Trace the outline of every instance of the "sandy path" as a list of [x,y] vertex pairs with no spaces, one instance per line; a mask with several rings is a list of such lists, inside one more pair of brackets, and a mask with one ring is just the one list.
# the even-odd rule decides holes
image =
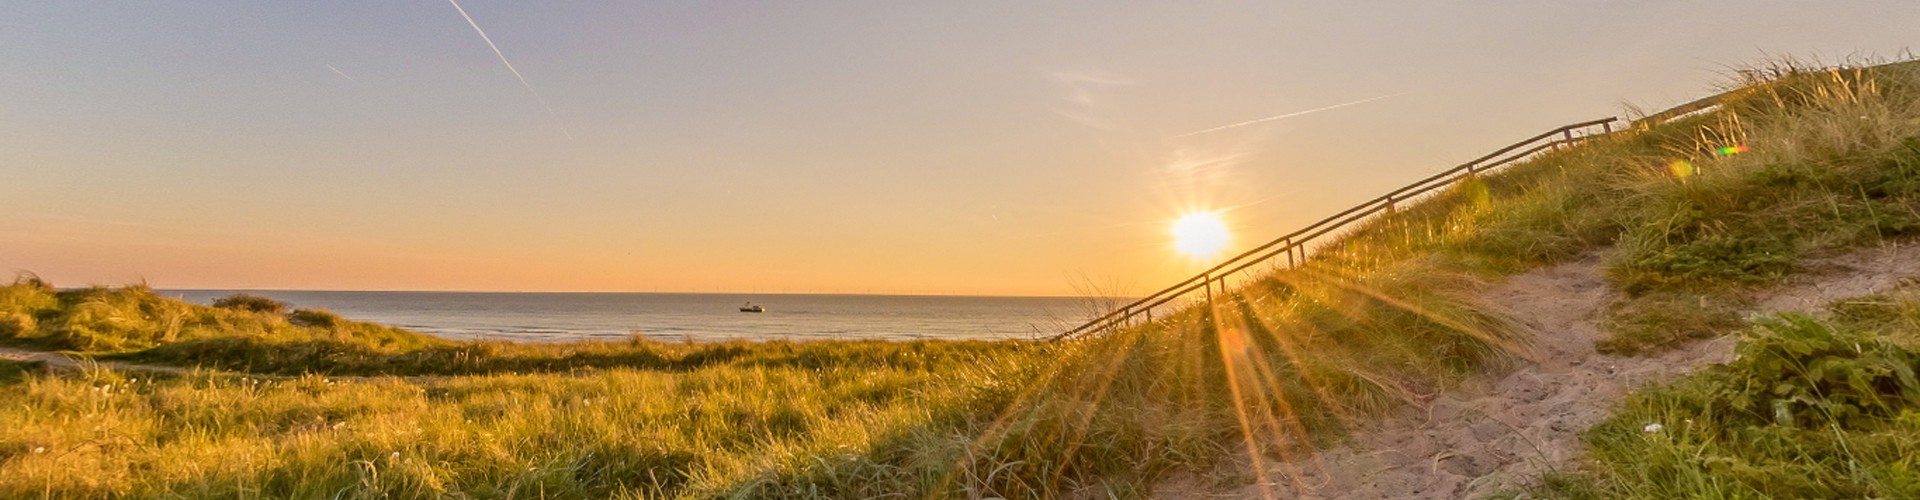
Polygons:
[[[1532,362],[1505,373],[1473,380],[1397,417],[1360,429],[1351,444],[1323,451],[1306,463],[1277,466],[1268,474],[1271,483],[1211,494],[1181,490],[1195,483],[1178,479],[1162,485],[1157,496],[1171,498],[1470,498],[1515,489],[1546,471],[1573,467],[1582,449],[1580,433],[1607,417],[1609,409],[1634,387],[1732,359],[1733,336],[1699,341],[1656,357],[1617,357],[1598,353],[1593,344],[1604,335],[1600,322],[1612,293],[1602,277],[1598,259],[1589,259],[1518,274],[1486,292],[1489,302],[1509,307],[1508,313],[1536,337]],[[1836,299],[1882,292],[1899,284],[1907,277],[1920,276],[1920,246],[1876,248],[1809,262],[1809,270],[1757,298],[1762,311],[1810,311]]]

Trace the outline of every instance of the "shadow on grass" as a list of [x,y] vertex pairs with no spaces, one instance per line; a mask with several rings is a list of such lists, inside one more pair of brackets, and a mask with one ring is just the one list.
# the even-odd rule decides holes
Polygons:
[[46,368],[44,362],[36,361],[24,361],[0,360],[0,387],[16,384],[24,381],[32,374],[44,372]]
[[990,356],[1027,347],[1032,342],[944,341],[891,342],[887,341],[737,342],[713,344],[677,345],[639,340],[627,342],[584,342],[561,344],[518,344],[506,342],[478,342],[435,346],[400,352],[385,351],[356,343],[324,340],[286,342],[239,337],[180,342],[135,352],[104,355],[101,359],[132,362],[168,364],[280,375],[315,374],[363,376],[450,376],[501,373],[547,373],[612,368],[681,372],[722,365],[813,369],[859,367],[923,368],[952,359]]

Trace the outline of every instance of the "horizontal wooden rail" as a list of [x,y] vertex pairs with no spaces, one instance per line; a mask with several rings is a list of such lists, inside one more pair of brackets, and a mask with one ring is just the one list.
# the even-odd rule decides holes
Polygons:
[[[1052,338],[1057,340],[1125,326],[1136,317],[1143,315],[1150,319],[1154,308],[1196,291],[1204,290],[1210,298],[1216,283],[1223,285],[1227,277],[1256,265],[1271,262],[1285,255],[1289,267],[1303,265],[1308,255],[1308,244],[1316,239],[1365,220],[1371,216],[1395,209],[1398,204],[1415,200],[1432,191],[1449,186],[1480,173],[1508,165],[1548,149],[1612,133],[1617,118],[1610,117],[1565,125],[1515,143],[1334,214],[1236,255],[1193,276],[1106,313]],[[1599,134],[1575,132],[1587,131],[1596,126],[1602,128]]]

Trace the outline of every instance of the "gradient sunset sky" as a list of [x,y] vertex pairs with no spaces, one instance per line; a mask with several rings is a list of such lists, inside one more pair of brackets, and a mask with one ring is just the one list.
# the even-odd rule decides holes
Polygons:
[[[1855,55],[1895,58],[1914,45],[1920,5],[1910,1],[1248,2],[523,2],[464,0],[459,4],[499,47],[497,55],[446,0],[305,2],[9,2],[0,6],[0,271],[29,270],[62,286],[146,281],[159,288],[909,293],[1071,295],[1093,286],[1139,292],[1178,278],[1203,264],[1173,252],[1167,226],[1189,210],[1220,210],[1239,249],[1499,146],[1564,123],[1621,114],[1623,102],[1654,110],[1709,94],[1730,67],[1782,54],[1837,63]],[[1218,126],[1359,101],[1351,106],[1198,134]]]

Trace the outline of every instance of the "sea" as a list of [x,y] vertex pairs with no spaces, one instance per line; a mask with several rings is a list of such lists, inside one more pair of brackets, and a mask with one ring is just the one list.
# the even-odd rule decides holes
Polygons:
[[[800,339],[975,339],[992,340],[1041,338],[1055,335],[1104,311],[1092,299],[1067,297],[1024,297],[790,294],[408,292],[394,291],[160,290],[161,294],[204,305],[237,292],[266,296],[298,308],[325,308],[350,319],[386,324],[446,338],[550,342],[590,339],[618,339],[639,335],[658,340],[693,341]],[[749,303],[763,307],[764,313],[741,312],[740,307]]]

